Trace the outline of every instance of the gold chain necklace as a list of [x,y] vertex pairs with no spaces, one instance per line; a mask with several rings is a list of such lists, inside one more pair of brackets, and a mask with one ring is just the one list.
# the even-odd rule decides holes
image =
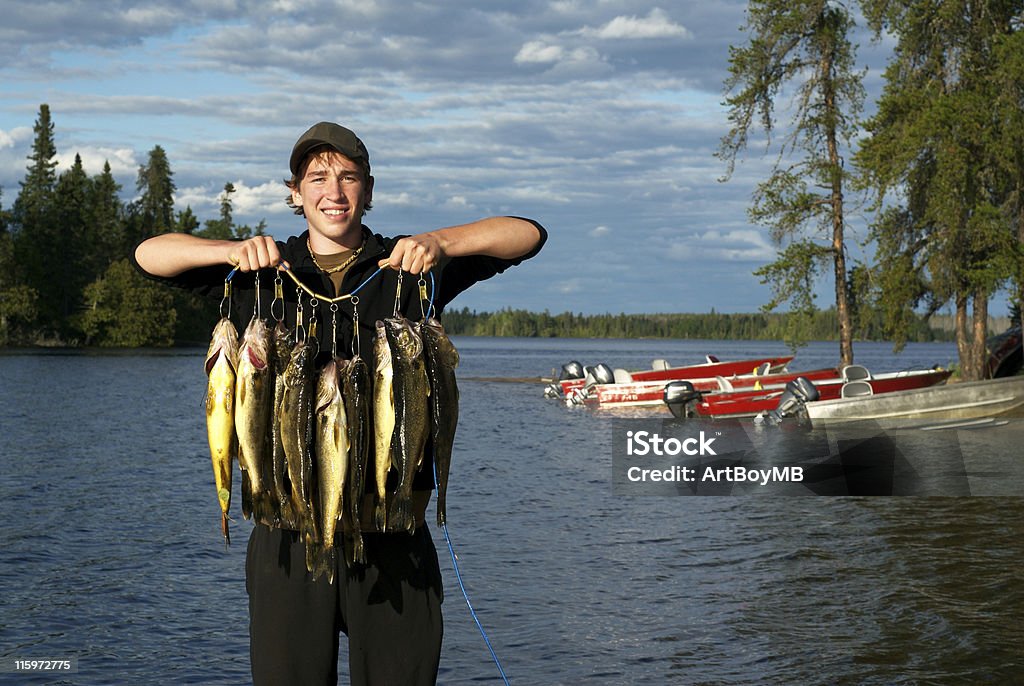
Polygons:
[[341,271],[347,267],[356,259],[363,249],[365,245],[365,241],[355,250],[351,256],[342,263],[329,269],[323,267],[318,261],[314,252],[313,253],[308,237],[307,239],[307,249],[308,249],[313,262],[316,267],[326,274],[332,274]]

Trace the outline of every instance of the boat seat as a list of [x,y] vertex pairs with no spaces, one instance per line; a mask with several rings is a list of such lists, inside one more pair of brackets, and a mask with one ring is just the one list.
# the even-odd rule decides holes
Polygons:
[[865,380],[854,380],[843,384],[841,391],[841,397],[845,398],[854,397],[863,397],[873,395],[873,389],[869,382]]
[[655,359],[652,363],[652,370],[665,370],[670,368],[668,361],[664,359]]
[[630,373],[624,369],[617,368],[613,370],[613,375],[614,383],[619,384],[632,383],[633,379]]
[[718,383],[719,390],[723,392],[730,392],[734,390],[732,383],[727,379],[722,376],[717,376],[716,379]]
[[767,375],[770,371],[772,366],[770,362],[765,362],[753,370],[754,375],[761,376]]
[[851,364],[846,366],[842,369],[842,376],[844,381],[847,382],[861,380],[869,380],[872,378],[870,372],[864,366]]

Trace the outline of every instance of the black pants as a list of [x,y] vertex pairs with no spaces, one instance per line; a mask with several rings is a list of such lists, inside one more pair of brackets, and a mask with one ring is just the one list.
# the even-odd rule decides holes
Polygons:
[[340,631],[348,635],[351,684],[411,686],[436,684],[442,637],[442,586],[436,551],[426,525],[419,527],[414,534],[364,534],[367,564],[348,569],[341,553],[333,584],[324,575],[315,581],[305,568],[305,547],[296,532],[256,525],[250,538],[247,554],[246,581],[250,611],[250,655],[254,685],[304,685],[337,684]]

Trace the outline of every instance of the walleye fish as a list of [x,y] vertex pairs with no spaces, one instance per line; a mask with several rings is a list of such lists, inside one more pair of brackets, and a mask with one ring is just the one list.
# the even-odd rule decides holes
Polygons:
[[322,536],[321,544],[307,544],[306,551],[307,570],[316,578],[326,573],[329,582],[333,583],[337,562],[337,551],[335,545],[335,533],[342,514],[349,455],[349,430],[344,401],[339,383],[339,375],[347,375],[349,362],[334,358],[321,371],[317,384],[315,418],[314,422],[316,467],[319,495],[318,522]]
[[422,461],[429,430],[428,398],[430,391],[423,353],[423,343],[406,318],[390,318],[383,321],[392,359],[395,426],[392,437],[392,463],[398,473],[398,480],[387,519],[387,530],[413,532],[415,528],[415,518],[412,509],[412,488],[415,475]]
[[298,530],[304,534],[308,545],[310,541],[319,542],[313,504],[313,483],[312,427],[314,408],[313,367],[316,348],[315,344],[307,340],[295,345],[284,375],[284,385],[281,405],[278,409],[282,443],[286,459],[288,476],[291,484],[290,499]]
[[225,543],[230,544],[228,517],[231,496],[232,464],[237,448],[234,423],[234,400],[237,358],[238,336],[235,326],[228,318],[221,318],[215,326],[205,361],[205,368],[208,380],[205,402],[208,438],[218,498],[222,515],[221,525]]
[[385,531],[387,518],[386,489],[387,478],[392,464],[391,450],[393,433],[395,426],[395,412],[393,388],[393,372],[391,352],[388,342],[383,321],[376,321],[376,337],[374,341],[374,357],[375,369],[373,389],[374,441],[375,472],[377,503],[375,514],[375,523],[378,531]]
[[285,371],[290,363],[292,347],[291,334],[280,321],[273,331],[273,350],[272,365],[274,384],[271,419],[271,444],[270,448],[271,464],[271,473],[270,487],[276,506],[277,523],[285,528],[298,529],[291,503],[291,486],[288,476],[287,462],[282,439],[280,407],[283,401]]
[[342,389],[349,432],[349,455],[347,485],[345,499],[347,521],[349,525],[351,544],[348,548],[347,563],[365,563],[364,543],[361,532],[362,512],[366,483],[371,431],[370,414],[370,372],[364,360],[357,355],[349,362],[346,373],[341,376]]
[[253,317],[244,333],[238,355],[235,389],[235,427],[238,443],[238,457],[242,475],[241,495],[243,516],[247,519],[254,515],[257,522],[275,524],[274,505],[268,490],[270,470],[267,469],[269,448],[268,432],[273,391],[270,358],[272,343],[270,332],[265,321],[257,317]]
[[459,365],[459,354],[437,319],[432,317],[417,324],[424,345],[426,368],[430,384],[430,402],[431,420],[430,424],[431,448],[437,483],[437,522],[440,527],[446,523],[446,495],[453,445],[458,422],[459,406],[459,393],[454,369]]

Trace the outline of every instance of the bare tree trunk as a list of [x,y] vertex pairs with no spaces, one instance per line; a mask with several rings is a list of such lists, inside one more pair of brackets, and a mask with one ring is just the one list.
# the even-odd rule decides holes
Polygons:
[[987,367],[986,362],[987,352],[986,348],[988,307],[988,294],[979,290],[975,294],[973,312],[971,350],[971,359],[972,373],[969,380],[980,380],[987,377]]
[[853,335],[847,287],[847,271],[845,259],[844,236],[843,162],[839,153],[835,123],[838,119],[834,92],[833,59],[831,52],[826,52],[821,64],[822,79],[825,89],[824,99],[826,110],[829,114],[830,122],[826,130],[826,138],[831,174],[831,188],[830,199],[832,226],[832,249],[834,260],[834,274],[836,297],[836,311],[839,329],[840,355],[840,365],[852,364],[854,360],[852,342]]
[[956,296],[955,330],[958,353],[958,357],[960,361],[960,376],[965,379],[969,371],[969,356],[968,315],[968,300],[966,295],[959,293]]

